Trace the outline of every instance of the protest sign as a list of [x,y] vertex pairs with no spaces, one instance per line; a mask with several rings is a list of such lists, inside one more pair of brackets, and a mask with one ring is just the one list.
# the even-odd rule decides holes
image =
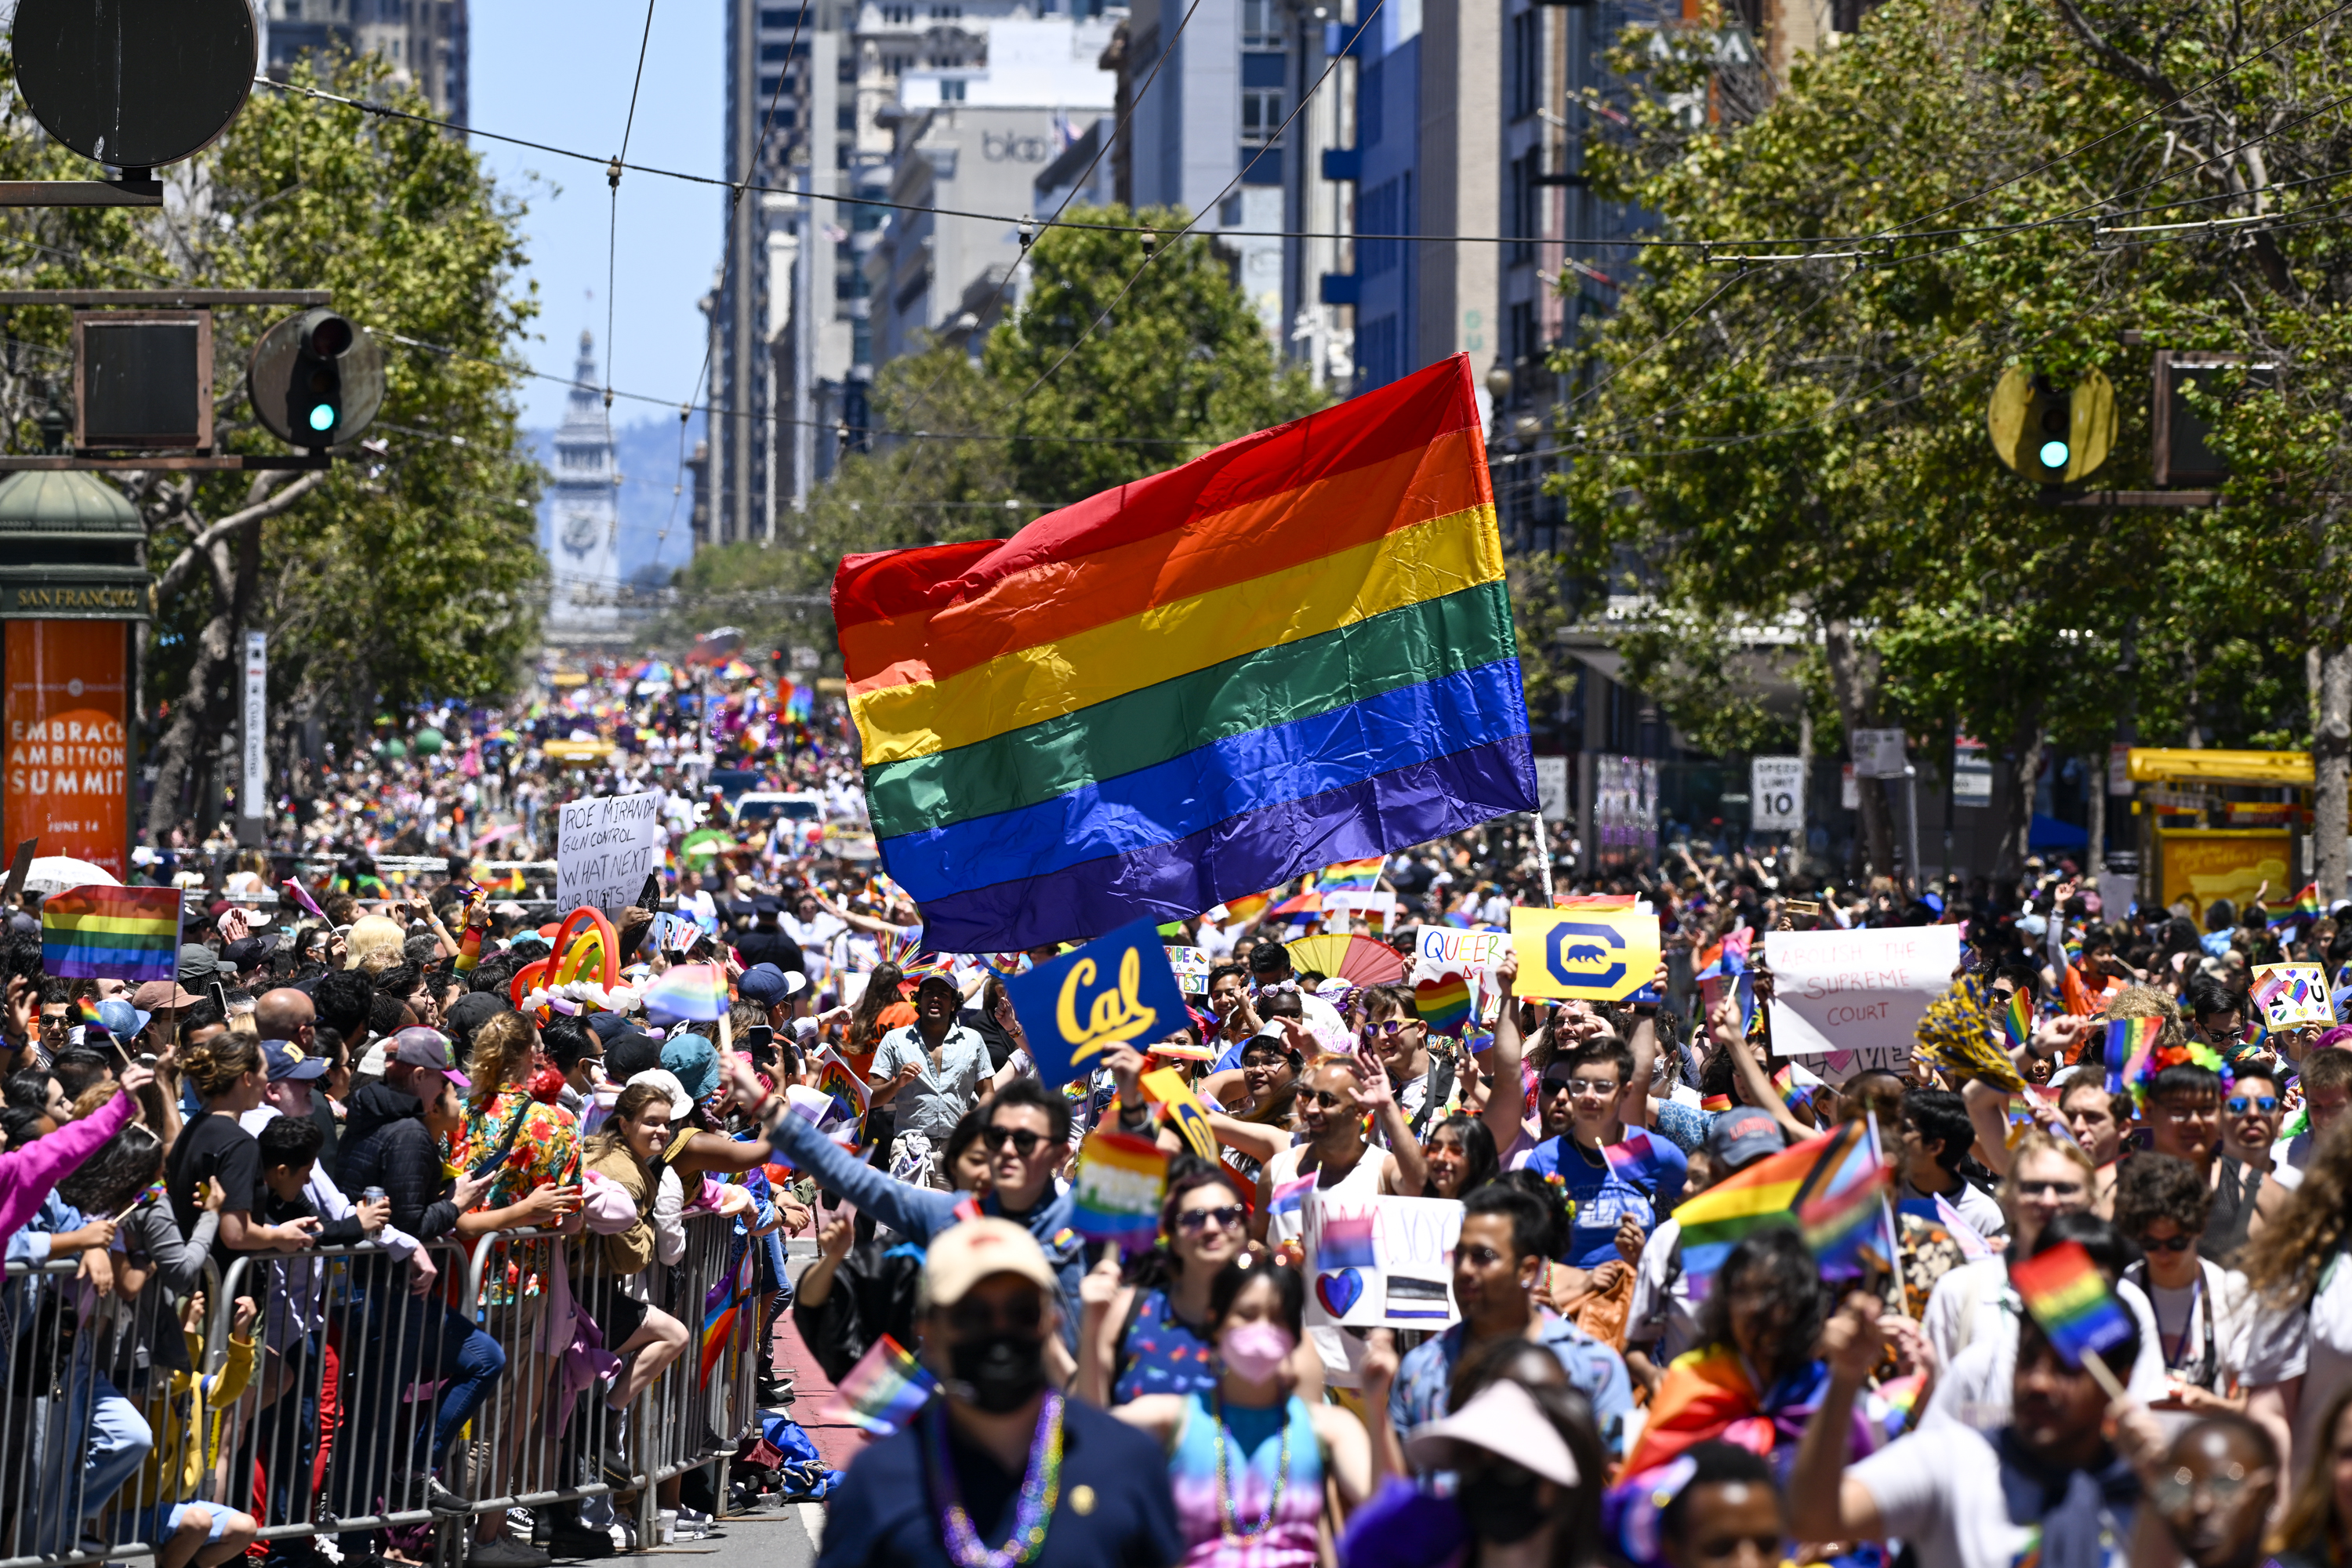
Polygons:
[[1141,1074],[1138,1082],[1148,1099],[1164,1109],[1171,1124],[1194,1152],[1208,1161],[1218,1160],[1218,1141],[1209,1122],[1207,1110],[1188,1087],[1177,1068],[1163,1068]]
[[1907,1068],[1914,1032],[1929,1002],[1949,986],[1959,962],[1959,932],[1953,925],[1843,931],[1769,932],[1764,940],[1766,963],[1775,979],[1769,1016],[1774,1052],[1778,1056],[1811,1056],[1857,1050],[1897,1051]]
[[1415,930],[1414,963],[1410,978],[1416,983],[1451,973],[1482,978],[1492,973],[1492,967],[1511,942],[1508,932],[1491,931],[1468,931],[1443,925],[1422,925]]
[[2252,972],[2249,998],[2263,1009],[2263,1022],[2270,1030],[2310,1026],[2331,1027],[2336,1021],[2323,967],[2315,964],[2296,963],[2257,966]]
[[1205,995],[1208,989],[1208,974],[1213,963],[1204,949],[1190,946],[1170,946],[1165,951],[1181,992],[1188,995]]
[[1072,1189],[1074,1229],[1089,1240],[1117,1242],[1129,1250],[1150,1247],[1159,1228],[1160,1202],[1165,1189],[1169,1154],[1150,1140],[1098,1130],[1085,1140]]
[[1145,917],[1024,974],[1003,978],[1042,1082],[1052,1088],[1068,1081],[1105,1052],[1123,1044],[1140,1049],[1189,1025],[1190,1017],[1153,919]]
[[559,910],[589,907],[610,916],[630,906],[656,865],[662,792],[647,791],[620,795],[590,797],[563,804],[560,809],[555,899]]
[[1459,1317],[1451,1289],[1453,1253],[1462,1226],[1463,1205],[1452,1200],[1368,1194],[1337,1194],[1318,1190],[1306,1194],[1302,1214],[1304,1250],[1310,1265],[1307,1322],[1356,1327],[1386,1326],[1441,1329]]
[[1517,908],[1511,910],[1510,939],[1518,957],[1517,995],[1528,997],[1617,1001],[1650,984],[1661,958],[1660,925],[1655,915],[1587,907],[1559,911]]

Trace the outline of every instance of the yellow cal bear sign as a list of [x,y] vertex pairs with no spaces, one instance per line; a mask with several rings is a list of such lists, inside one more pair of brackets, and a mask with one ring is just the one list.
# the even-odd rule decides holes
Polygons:
[[1189,1026],[1191,1020],[1154,921],[1146,918],[1028,972],[1003,979],[1043,1082],[1057,1087],[1090,1068],[1103,1054],[1121,1045],[1149,1046]]
[[1663,951],[1657,917],[1623,910],[1582,909],[1560,910],[1516,908],[1511,910],[1510,932],[1519,965],[1516,994],[1526,997],[1617,1001],[1631,994],[1652,980]]

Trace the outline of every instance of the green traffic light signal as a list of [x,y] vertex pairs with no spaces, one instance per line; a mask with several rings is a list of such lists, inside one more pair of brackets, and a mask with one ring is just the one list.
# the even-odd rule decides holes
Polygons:
[[2070,458],[2070,449],[2066,441],[2053,439],[2043,443],[2039,451],[2040,459],[2045,468],[2061,472],[2064,471]]
[[309,425],[312,430],[320,432],[331,431],[338,421],[338,412],[331,404],[321,402],[312,407],[309,416]]

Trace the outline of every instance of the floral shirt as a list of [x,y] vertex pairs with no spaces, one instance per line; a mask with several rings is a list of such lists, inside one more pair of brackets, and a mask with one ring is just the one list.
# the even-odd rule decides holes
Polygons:
[[[501,1089],[485,1110],[468,1107],[461,1131],[447,1158],[463,1171],[507,1144],[507,1152],[477,1207],[496,1210],[513,1205],[541,1186],[582,1184],[581,1138],[575,1118],[562,1107],[540,1102],[519,1085]],[[551,1261],[550,1240],[538,1239],[499,1246],[485,1281],[485,1302],[500,1304],[540,1293]]]

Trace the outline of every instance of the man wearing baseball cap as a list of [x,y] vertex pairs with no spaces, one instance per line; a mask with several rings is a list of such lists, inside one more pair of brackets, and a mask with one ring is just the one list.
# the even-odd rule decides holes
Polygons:
[[[928,1179],[930,1151],[944,1148],[949,1134],[977,1100],[981,1089],[993,1075],[995,1066],[983,1037],[959,1021],[961,995],[945,974],[924,975],[915,993],[917,1021],[884,1035],[869,1068],[873,1105],[894,1104],[895,1117],[891,1168],[896,1174],[919,1183]],[[912,1136],[925,1141],[910,1148],[906,1142]]]
[[989,1552],[1020,1552],[1026,1568],[1165,1568],[1183,1554],[1164,1454],[1149,1436],[1049,1386],[1044,1355],[1061,1314],[1058,1277],[1030,1233],[1007,1220],[981,1216],[940,1231],[929,1243],[917,1299],[923,1359],[942,1392],[901,1430],[860,1452],[832,1498],[817,1568],[949,1568]]

